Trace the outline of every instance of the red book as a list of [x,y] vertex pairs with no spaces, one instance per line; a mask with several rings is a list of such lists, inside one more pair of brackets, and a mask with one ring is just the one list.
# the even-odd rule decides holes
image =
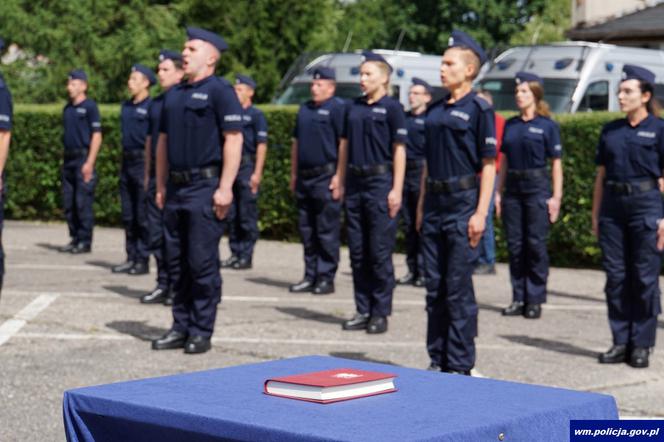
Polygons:
[[344,368],[321,371],[265,380],[264,388],[265,394],[319,403],[329,403],[369,396],[397,391],[394,382],[396,375],[388,373],[376,372]]

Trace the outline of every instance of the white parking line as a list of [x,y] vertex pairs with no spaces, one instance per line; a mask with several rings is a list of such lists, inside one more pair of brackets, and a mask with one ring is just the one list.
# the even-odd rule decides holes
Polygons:
[[33,319],[59,297],[57,294],[43,294],[38,297],[11,318],[0,325],[0,347],[23,328],[27,322]]

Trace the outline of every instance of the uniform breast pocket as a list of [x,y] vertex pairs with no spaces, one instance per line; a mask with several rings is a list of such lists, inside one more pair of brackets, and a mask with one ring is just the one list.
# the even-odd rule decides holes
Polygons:
[[524,152],[528,163],[527,167],[531,168],[536,167],[541,167],[545,161],[545,148],[543,135],[528,132],[524,136],[523,142],[525,147]]
[[190,100],[185,106],[184,125],[192,127],[197,127],[204,126],[212,120],[212,110],[207,101],[199,100]]
[[644,172],[652,167],[653,164],[658,165],[659,164],[657,148],[656,147],[656,139],[638,137],[638,138],[629,144],[630,156],[630,161],[635,168],[639,171]]
[[382,131],[387,125],[387,115],[380,113],[370,113],[372,114],[364,118],[364,128],[366,133],[370,133],[376,131]]
[[462,118],[456,117],[446,113],[442,120],[442,124],[448,128],[456,132],[465,133],[470,128],[469,122]]
[[329,115],[316,114],[313,119],[314,124],[325,126],[329,124],[330,119]]

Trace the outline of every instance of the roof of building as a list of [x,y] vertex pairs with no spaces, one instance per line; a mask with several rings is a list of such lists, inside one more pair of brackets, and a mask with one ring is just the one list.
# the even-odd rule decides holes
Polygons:
[[566,34],[569,38],[577,40],[598,41],[603,41],[608,42],[614,40],[637,40],[645,38],[664,38],[664,2],[657,5],[642,9],[637,11],[593,26],[585,27],[581,26],[568,30]]

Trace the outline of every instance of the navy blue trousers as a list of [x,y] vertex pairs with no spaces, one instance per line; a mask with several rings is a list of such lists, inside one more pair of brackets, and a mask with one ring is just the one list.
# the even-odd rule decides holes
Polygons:
[[251,190],[249,181],[255,167],[253,162],[249,162],[241,165],[239,172],[233,186],[233,193],[234,197],[233,202],[228,214],[227,219],[229,234],[229,244],[232,254],[240,258],[251,260],[253,256],[253,251],[259,235],[258,224],[258,208],[257,203],[259,191],[255,195]]
[[599,242],[602,252],[602,264],[607,276],[605,291],[608,308],[609,323],[615,345],[630,345],[638,347],[654,347],[657,324],[657,316],[661,311],[659,281],[659,274],[661,263],[661,253],[656,249],[657,235],[657,220],[662,217],[662,206],[661,197],[657,189],[642,193],[622,196],[613,194],[605,188],[601,208],[599,222]]
[[393,185],[392,173],[387,173],[382,175],[363,177],[349,176],[347,181],[346,204],[346,221],[356,307],[358,313],[374,316],[390,316],[392,309],[392,300],[395,283],[392,255],[395,246],[397,219],[388,216],[387,196]]
[[224,223],[215,216],[212,205],[212,197],[219,184],[219,178],[202,178],[194,174],[193,181],[185,185],[169,184],[163,218],[165,229],[166,252],[169,265],[169,274],[175,278],[174,283],[175,296],[173,307],[173,330],[193,335],[208,337],[212,335],[217,312],[217,306],[220,301],[222,281],[219,269],[219,244],[224,228]]
[[509,255],[509,262],[513,301],[537,304],[546,303],[546,288],[549,270],[549,261],[546,242],[549,229],[549,221],[547,200],[550,196],[548,192],[524,193],[511,193],[508,188],[502,199],[502,218],[505,229]]
[[3,286],[5,270],[5,257],[2,239],[2,233],[4,225],[4,209],[6,194],[6,186],[4,176],[2,177],[3,183],[3,187],[0,193],[0,292]]
[[478,250],[470,247],[468,233],[468,221],[476,209],[478,197],[477,188],[447,194],[427,192],[425,199],[424,213],[422,229],[422,245],[426,283],[426,310],[428,315],[427,338],[427,348],[431,361],[446,369],[459,370],[469,370],[474,367],[476,355],[474,339],[477,335],[477,320],[478,312],[473,285],[472,276]]
[[304,250],[305,273],[304,278],[310,281],[333,281],[338,267],[340,242],[340,225],[341,202],[332,199],[332,192],[328,189],[333,174],[325,174],[315,177],[298,177],[296,188],[296,194],[298,213],[298,226]]
[[146,206],[148,230],[148,237],[147,246],[148,252],[154,256],[157,264],[157,288],[166,289],[172,285],[172,281],[170,277],[166,257],[164,234],[163,212],[156,204],[155,198],[156,190],[156,185],[154,177],[150,179],[146,202]]
[[68,226],[69,234],[72,242],[81,243],[86,245],[90,245],[92,241],[94,222],[93,206],[94,198],[94,192],[97,181],[96,171],[89,182],[85,183],[81,173],[81,168],[87,158],[85,157],[71,159],[65,160],[62,173],[63,205],[64,213]]
[[406,259],[406,263],[410,272],[414,274],[416,277],[423,273],[423,256],[421,250],[421,242],[419,233],[417,232],[415,223],[416,219],[417,206],[420,193],[420,187],[423,168],[423,162],[417,167],[408,167],[405,176],[402,203],[402,207],[400,213],[405,233]]
[[122,220],[125,231],[125,246],[128,261],[141,262],[147,262],[149,258],[148,247],[148,229],[147,218],[146,193],[144,189],[144,158],[123,158],[120,176],[120,192]]

